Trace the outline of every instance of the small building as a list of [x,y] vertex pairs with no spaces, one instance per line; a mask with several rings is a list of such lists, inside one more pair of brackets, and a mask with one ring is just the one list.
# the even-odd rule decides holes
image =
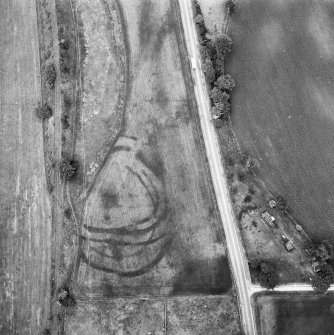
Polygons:
[[314,271],[315,272],[319,272],[321,270],[320,263],[316,261],[312,263],[312,267]]
[[303,230],[301,226],[298,224],[297,223],[295,227],[298,232],[301,232]]
[[294,247],[291,241],[289,241],[285,243],[285,248],[289,251],[290,251],[294,249]]
[[275,217],[271,216],[269,212],[266,211],[261,214],[262,219],[271,227],[275,227]]
[[289,241],[289,240],[287,236],[286,235],[282,235],[281,238],[285,244],[286,243]]
[[273,200],[269,200],[268,203],[270,207],[271,208],[275,208],[277,204],[275,200],[271,199]]

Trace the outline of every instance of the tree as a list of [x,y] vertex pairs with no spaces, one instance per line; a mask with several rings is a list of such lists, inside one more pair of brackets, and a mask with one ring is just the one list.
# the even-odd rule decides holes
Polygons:
[[206,43],[206,45],[200,45],[200,49],[201,59],[202,59],[204,63],[206,59],[210,60],[210,61],[212,65],[212,63],[210,59],[212,58],[212,50],[211,45],[210,43]]
[[194,0],[193,3],[193,10],[195,14],[202,14],[202,12],[199,4],[197,0]]
[[79,165],[78,161],[69,159],[67,158],[63,158],[59,164],[59,168],[60,176],[63,180],[72,180],[75,176],[79,167]]
[[229,0],[225,3],[225,7],[227,11],[229,14],[233,14],[235,12],[236,4],[234,0]]
[[217,38],[214,42],[214,46],[216,51],[216,55],[217,59],[221,59],[223,60],[227,54],[228,55],[231,52],[233,43],[232,39],[228,36],[224,34],[221,35],[221,36]]
[[272,289],[276,287],[277,286],[279,282],[279,278],[277,273],[274,271],[272,272],[266,273],[260,272],[259,277],[258,277],[260,285],[268,289]]
[[228,101],[230,97],[227,93],[221,90],[216,87],[214,87],[210,92],[210,98],[212,99],[213,103],[224,103],[228,102]]
[[276,200],[277,204],[277,208],[283,211],[286,211],[288,209],[287,200],[281,196],[278,196]]
[[251,274],[259,281],[260,285],[268,289],[272,289],[277,286],[279,282],[279,278],[275,265],[269,262],[265,261],[256,261],[250,264],[250,266]]
[[317,261],[321,263],[323,263],[329,260],[333,259],[333,246],[329,241],[325,240],[318,244],[310,243],[305,248],[308,253]]
[[201,25],[205,24],[204,23],[204,18],[202,14],[197,14],[194,19],[195,23]]
[[199,34],[203,37],[207,32],[207,29],[205,25],[204,18],[202,14],[197,14],[194,19],[195,22],[199,30]]
[[325,262],[321,265],[321,269],[312,280],[312,285],[315,291],[321,293],[322,293],[326,292],[330,285],[334,283],[334,270],[332,266]]
[[45,104],[40,104],[35,108],[35,112],[38,118],[42,119],[43,120],[47,119],[51,117],[53,113],[51,108],[48,104],[44,103]]
[[215,71],[213,67],[212,62],[208,59],[206,59],[203,64],[203,71],[205,75],[207,83],[210,84],[212,84],[214,82],[215,78]]
[[53,87],[55,83],[56,77],[56,71],[54,65],[55,64],[50,64],[46,66],[45,73],[45,78],[47,82],[50,86],[51,87]]
[[212,109],[213,114],[218,116],[224,119],[228,118],[230,115],[230,106],[229,102],[225,101],[226,102],[215,103]]
[[222,75],[215,81],[214,85],[220,89],[223,90],[232,90],[235,86],[235,82],[231,75],[227,74],[226,75]]

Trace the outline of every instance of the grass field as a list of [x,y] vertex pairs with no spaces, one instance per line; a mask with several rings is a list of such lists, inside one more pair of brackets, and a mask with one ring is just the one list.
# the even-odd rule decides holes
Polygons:
[[256,314],[258,326],[260,330],[260,335],[334,335],[334,298],[333,294],[327,294],[323,296],[299,293],[295,294],[291,293],[282,293],[280,294],[257,294],[254,298],[254,303],[256,307]]
[[259,162],[258,175],[273,193],[283,195],[288,201],[293,214],[310,236],[316,240],[327,239],[334,241],[334,209],[332,205],[334,200],[334,185],[332,172],[334,167],[333,98],[333,50],[334,46],[332,17],[334,12],[333,2],[327,1],[308,1],[305,7],[305,1],[269,1],[258,0],[238,2],[238,8],[229,23],[229,34],[234,41],[234,50],[227,62],[227,71],[235,77],[237,84],[232,97],[232,113],[233,128],[243,151],[247,152]]
[[42,125],[33,112],[40,99],[40,75],[36,9],[34,0],[5,0],[0,3],[0,116],[0,184],[1,188],[0,197],[0,334],[37,334],[39,330],[47,321],[49,306],[50,288],[49,284],[51,268],[50,260],[51,210],[46,185],[43,148]]

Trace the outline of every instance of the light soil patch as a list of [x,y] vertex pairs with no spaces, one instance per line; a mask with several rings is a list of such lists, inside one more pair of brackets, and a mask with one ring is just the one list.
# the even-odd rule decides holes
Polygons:
[[104,1],[93,1],[80,0],[78,3],[78,8],[83,26],[83,32],[85,43],[86,54],[83,71],[83,93],[82,122],[84,142],[85,162],[85,169],[89,182],[93,179],[96,172],[106,155],[105,149],[112,145],[112,141],[116,138],[121,126],[122,110],[120,110],[120,105],[119,96],[124,88],[125,77],[124,70],[124,51],[122,47],[122,33],[119,27],[120,23],[116,11],[106,6]]
[[35,0],[9,0],[0,2],[0,61],[1,65],[0,88],[0,146],[1,150],[0,161],[0,216],[0,266],[1,270],[0,285],[0,334],[36,334],[47,321],[50,292],[49,286],[50,272],[50,239],[51,231],[50,204],[46,188],[43,151],[42,125],[35,115],[34,110],[40,99],[40,84],[39,51]]

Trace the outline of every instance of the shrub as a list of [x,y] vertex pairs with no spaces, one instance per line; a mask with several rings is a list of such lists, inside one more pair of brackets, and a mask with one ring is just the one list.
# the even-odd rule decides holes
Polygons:
[[193,3],[193,10],[195,14],[202,14],[202,12],[199,4],[197,0],[194,0]]
[[55,83],[56,77],[56,71],[54,65],[55,64],[50,64],[46,67],[45,72],[45,78],[47,82],[50,86],[51,87],[53,87]]
[[233,14],[235,12],[236,4],[234,0],[229,0],[225,3],[225,7],[227,11],[229,14]]
[[200,25],[204,24],[204,19],[202,14],[197,14],[194,19],[195,23]]
[[51,333],[49,329],[45,329],[43,330],[38,334],[41,335],[51,335]]
[[67,158],[63,158],[59,164],[59,170],[61,179],[66,180],[72,180],[75,176],[79,167],[79,165],[78,161],[69,159]]
[[43,120],[47,119],[51,117],[53,113],[51,108],[48,104],[44,103],[45,104],[40,104],[35,108],[35,112],[38,118],[42,119]]
[[223,90],[232,90],[235,86],[235,82],[231,75],[227,74],[226,75],[222,75],[215,81],[214,85],[220,89]]
[[65,307],[71,307],[75,305],[76,303],[73,297],[70,293],[68,289],[67,288],[63,288],[58,295],[58,302]]
[[70,48],[71,42],[69,38],[64,38],[60,40],[59,44],[62,49],[67,50]]
[[70,207],[68,207],[64,210],[64,214],[67,219],[70,219],[72,214],[72,211]]
[[224,120],[221,118],[216,119],[214,121],[214,125],[216,129],[217,127],[217,129],[222,127],[224,123]]
[[60,71],[62,74],[69,75],[71,72],[71,67],[70,63],[67,59],[67,57],[62,57],[60,61]]
[[278,196],[276,200],[277,204],[277,208],[283,211],[286,211],[288,209],[287,200],[281,196]]
[[248,194],[249,195],[246,195],[245,199],[244,197],[244,202],[247,203],[251,202],[252,200],[252,196]]

